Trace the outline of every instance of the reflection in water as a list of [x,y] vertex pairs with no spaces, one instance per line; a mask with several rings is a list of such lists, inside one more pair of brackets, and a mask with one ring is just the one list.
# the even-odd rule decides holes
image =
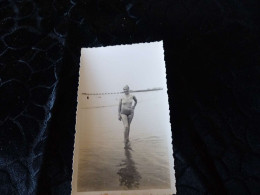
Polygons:
[[133,159],[132,160],[131,149],[130,143],[127,144],[129,145],[125,147],[125,157],[126,157],[121,163],[119,166],[121,167],[117,173],[119,176],[119,181],[121,186],[123,185],[127,187],[129,189],[134,187],[137,188],[139,187],[139,182],[141,178],[140,174],[135,166],[135,163]]

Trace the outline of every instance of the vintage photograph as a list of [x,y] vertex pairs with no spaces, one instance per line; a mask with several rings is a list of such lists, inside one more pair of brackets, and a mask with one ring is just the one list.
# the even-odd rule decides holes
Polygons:
[[94,48],[82,48],[81,53],[79,85],[78,90],[78,97],[77,116],[73,165],[72,194],[84,194],[88,195],[103,194],[131,194],[168,195],[176,193],[175,182],[173,152],[171,143],[172,139],[167,90],[166,71],[164,58],[163,41],[158,42],[145,43]]

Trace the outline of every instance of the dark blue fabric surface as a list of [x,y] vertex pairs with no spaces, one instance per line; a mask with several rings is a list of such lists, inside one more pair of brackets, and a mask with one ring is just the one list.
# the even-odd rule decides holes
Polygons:
[[129,1],[83,0],[77,1],[21,0],[17,1],[7,0],[0,2],[0,142],[0,194],[49,194],[60,195],[70,194],[71,187],[72,161],[75,126],[75,119],[80,48],[163,40],[164,44],[172,123],[177,192],[181,195],[213,194],[256,195],[260,194],[260,116],[260,36],[259,0],[217,0],[213,1],[203,0],[175,0],[155,1],[149,0]]

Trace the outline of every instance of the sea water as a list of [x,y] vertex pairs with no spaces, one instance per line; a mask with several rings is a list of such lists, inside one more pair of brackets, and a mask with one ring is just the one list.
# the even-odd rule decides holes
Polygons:
[[167,138],[170,130],[168,125],[169,121],[168,102],[164,95],[165,91],[155,91],[151,92],[141,92],[133,94],[138,100],[130,130],[130,148],[124,149],[124,129],[122,121],[118,121],[118,105],[119,99],[122,94],[111,95],[107,95],[96,97],[82,97],[78,115],[80,123],[79,136],[80,136],[79,147],[78,191],[94,191],[150,189],[165,189],[170,188],[170,175],[169,156]]

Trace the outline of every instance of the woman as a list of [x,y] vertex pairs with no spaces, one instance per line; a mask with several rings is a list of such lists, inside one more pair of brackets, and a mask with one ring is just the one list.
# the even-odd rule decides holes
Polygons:
[[[129,87],[127,84],[123,89],[125,94],[121,99],[120,97],[118,112],[118,119],[123,121],[124,129],[125,127],[124,137],[125,143],[126,145],[129,141],[129,139],[130,125],[134,115],[134,110],[137,104],[137,100],[135,96],[131,95],[129,92]],[[132,105],[133,103],[134,101],[134,105]]]

